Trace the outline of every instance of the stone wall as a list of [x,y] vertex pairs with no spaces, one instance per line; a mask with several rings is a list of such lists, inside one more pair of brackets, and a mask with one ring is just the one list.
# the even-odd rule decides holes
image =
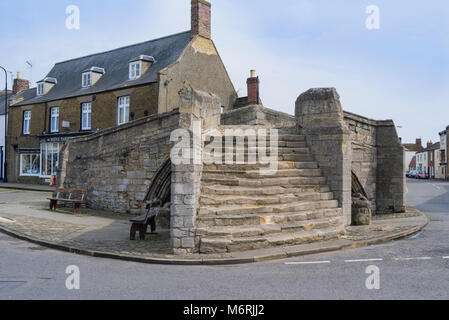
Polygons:
[[[180,128],[185,129],[189,132],[192,143],[188,146],[192,148],[191,158],[188,164],[176,164],[172,157],[172,189],[171,193],[172,197],[171,208],[171,243],[175,253],[189,253],[198,251],[199,244],[195,242],[195,233],[197,213],[199,206],[199,199],[201,187],[201,178],[203,166],[202,157],[202,151],[203,147],[202,134],[210,130],[216,129],[220,123],[221,103],[219,98],[215,95],[203,92],[195,91],[188,85],[185,85],[180,92],[180,102],[179,106],[180,114]],[[195,161],[193,154],[197,154],[197,160]]]
[[377,135],[376,133],[377,146],[377,213],[404,212],[406,208],[405,193],[405,184],[404,163],[405,151],[398,137],[395,124],[391,119],[384,121],[377,121]]
[[170,133],[179,126],[179,111],[175,110],[167,114],[155,115],[134,121],[122,126],[105,130],[99,133],[71,139],[65,144],[60,153],[60,167],[57,180],[60,187],[82,189],[88,189],[88,206],[92,208],[124,213],[140,214],[142,202],[154,175],[158,169],[170,155],[171,146]]
[[223,113],[221,117],[221,123],[224,125],[264,125],[270,127],[290,127],[296,125],[296,120],[294,116],[258,105],[253,105],[245,107]]
[[343,218],[345,224],[351,224],[351,160],[352,156],[351,141],[351,134],[344,120],[343,113],[338,94],[335,88],[321,88],[319,89],[311,89],[300,95],[296,102],[296,108],[295,113],[298,124],[298,130],[307,136],[306,138],[311,151],[327,179],[327,182],[343,210]]
[[298,123],[298,129],[305,134],[311,150],[328,180],[329,185],[342,205],[346,224],[351,223],[351,170],[355,173],[366,193],[371,204],[371,211],[376,214],[399,212],[405,211],[404,149],[401,145],[393,120],[377,121],[348,112],[342,110],[338,94],[334,88],[326,88],[322,89],[311,89],[299,97],[296,104],[296,116]]
[[344,120],[351,132],[352,156],[352,170],[356,175],[365,191],[371,204],[371,208],[372,212],[376,213],[376,200],[377,196],[376,191],[377,169],[377,146],[376,142],[377,122],[373,120],[351,113],[344,111]]

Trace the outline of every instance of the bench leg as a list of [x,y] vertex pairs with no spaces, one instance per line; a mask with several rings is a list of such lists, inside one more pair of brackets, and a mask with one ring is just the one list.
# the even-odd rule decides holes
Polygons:
[[154,233],[156,230],[156,222],[155,217],[152,217],[149,221],[151,232],[152,233]]
[[140,225],[139,231],[140,239],[141,240],[145,240],[145,236],[147,231],[148,225],[144,224],[145,225]]
[[137,229],[138,226],[136,224],[132,224],[130,231],[130,240],[135,240],[136,233]]
[[72,213],[76,214],[78,212],[79,214],[80,210],[81,204],[79,203],[74,203],[74,212]]
[[57,205],[57,200],[50,200],[50,210],[52,210],[56,211]]

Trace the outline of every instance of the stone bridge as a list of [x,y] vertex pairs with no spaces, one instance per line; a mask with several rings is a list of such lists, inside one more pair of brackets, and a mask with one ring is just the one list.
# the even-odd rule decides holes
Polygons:
[[[177,129],[185,129],[194,137],[196,123],[200,122],[203,135],[231,128],[280,129],[275,139],[278,150],[278,172],[272,177],[259,176],[259,164],[207,164],[201,163],[171,164],[171,177],[170,208],[171,241],[174,252],[180,253],[193,252],[228,252],[295,244],[338,238],[344,233],[344,226],[352,223],[353,182],[356,181],[357,203],[367,203],[374,214],[405,211],[403,164],[404,152],[392,121],[377,121],[343,111],[336,90],[332,88],[312,89],[299,96],[294,116],[256,105],[234,110],[221,114],[221,102],[215,95],[196,91],[187,86],[180,93],[179,107],[172,112],[152,116],[85,137],[70,139],[61,151],[58,180],[60,187],[89,189],[88,202],[89,207],[118,212],[140,214],[144,212],[144,204],[150,189],[159,187],[153,181],[162,166],[166,165],[172,149],[171,133]],[[248,144],[251,137],[243,137],[246,142],[244,149],[233,143],[231,147],[236,158],[241,152],[246,160],[253,151]],[[190,147],[201,155],[205,148],[204,140],[194,140]],[[272,136],[268,135],[266,144],[273,145]]]

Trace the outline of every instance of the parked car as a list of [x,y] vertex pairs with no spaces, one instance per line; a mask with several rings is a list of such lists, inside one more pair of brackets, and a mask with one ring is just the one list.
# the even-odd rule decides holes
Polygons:
[[418,172],[417,170],[411,170],[409,173],[408,177],[411,178],[416,178],[416,176]]
[[418,172],[416,176],[416,179],[428,179],[428,177],[427,173],[419,172]]

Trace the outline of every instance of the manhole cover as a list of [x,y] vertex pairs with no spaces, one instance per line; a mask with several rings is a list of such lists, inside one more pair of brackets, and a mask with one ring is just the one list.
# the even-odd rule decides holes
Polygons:
[[0,215],[0,222],[4,222],[11,223],[15,222],[15,220],[11,218],[5,217],[1,217]]

